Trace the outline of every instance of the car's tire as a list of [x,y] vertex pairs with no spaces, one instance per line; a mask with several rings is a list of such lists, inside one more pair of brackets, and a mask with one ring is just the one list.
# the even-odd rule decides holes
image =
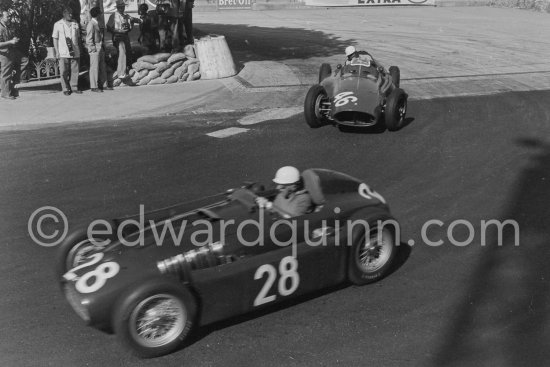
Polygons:
[[405,120],[407,109],[407,95],[401,88],[395,88],[392,92],[387,99],[386,103],[385,114],[385,123],[388,130],[393,131],[397,131],[402,127]]
[[152,358],[170,353],[182,347],[193,328],[197,314],[197,308],[195,298],[185,286],[171,279],[159,278],[143,283],[121,296],[115,307],[112,323],[116,334],[122,343],[140,357],[145,358]]
[[400,86],[400,71],[399,67],[395,66],[390,66],[389,71],[390,74],[392,78],[393,83],[398,89]]
[[[111,227],[112,231],[111,230],[112,235],[107,235],[99,236],[92,241],[88,236],[88,227],[82,227],[75,230],[66,237],[57,250],[55,264],[55,271],[56,279],[62,283],[61,281],[64,274],[73,268],[83,263],[87,259],[89,255],[100,251],[113,241],[115,240],[117,230],[114,222],[109,220],[107,225]],[[110,242],[103,242],[107,240]]]
[[393,230],[387,226],[378,227],[374,222],[370,227],[370,232],[363,231],[355,237],[354,242],[350,249],[348,264],[348,280],[355,285],[363,285],[375,282],[387,275],[390,270],[397,251],[396,237]]
[[323,63],[320,68],[319,73],[319,83],[321,83],[324,79],[328,77],[332,74],[332,70],[330,64],[326,63]]
[[320,108],[322,101],[327,98],[327,94],[325,88],[318,84],[311,87],[307,93],[304,104],[304,113],[307,124],[312,128],[317,128],[321,127],[326,124],[325,118],[321,115]]

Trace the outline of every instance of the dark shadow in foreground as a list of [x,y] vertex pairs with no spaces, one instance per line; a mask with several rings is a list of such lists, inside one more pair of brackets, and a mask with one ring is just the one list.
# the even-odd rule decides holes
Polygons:
[[550,142],[532,138],[515,141],[519,145],[533,150],[520,176],[500,223],[508,223],[501,231],[501,239],[494,227],[488,237],[488,244],[483,250],[479,264],[471,277],[471,282],[461,304],[456,307],[457,312],[452,320],[448,331],[432,364],[438,366],[496,365],[501,366],[546,366],[550,357],[550,334],[548,329],[550,297],[550,268],[547,263],[550,255]]
[[[339,130],[344,133],[365,134],[379,134],[383,133],[387,131],[386,127],[383,123],[379,123],[371,127],[357,127],[345,125],[338,125]],[[399,129],[393,132],[399,131],[403,129],[410,124],[416,119],[412,117],[409,117],[404,120],[403,124],[399,128]]]

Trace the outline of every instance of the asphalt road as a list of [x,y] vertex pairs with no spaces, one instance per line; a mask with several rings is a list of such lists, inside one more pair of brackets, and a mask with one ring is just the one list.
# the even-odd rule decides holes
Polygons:
[[[3,132],[0,136],[0,231],[2,235],[0,319],[0,366],[358,366],[372,365],[395,366],[543,366],[549,359],[548,294],[550,271],[547,265],[549,232],[550,128],[548,124],[550,91],[410,102],[409,116],[415,120],[398,133],[342,133],[335,128],[308,129],[301,115],[245,127],[250,130],[227,138],[215,138],[205,134],[229,127],[237,127],[242,114],[174,116],[148,120],[69,125],[26,131]],[[27,232],[27,221],[33,211],[48,204],[65,212],[72,227],[95,219],[137,213],[140,205],[153,209],[219,192],[249,179],[268,183],[278,167],[291,164],[300,168],[323,167],[346,172],[364,180],[386,197],[402,226],[402,247],[396,271],[380,282],[366,287],[344,286],[289,305],[201,329],[195,341],[184,350],[153,360],[139,360],[122,349],[115,337],[84,326],[65,301],[52,274],[55,249],[34,245]],[[481,246],[481,220],[517,219],[521,229],[520,244],[514,247],[514,234],[506,231],[499,247],[494,231],[488,234],[485,246]],[[468,246],[452,245],[446,230],[459,218],[470,221],[476,233]],[[439,219],[444,225],[430,227],[428,239],[445,241],[438,248],[422,242],[421,227],[430,219]],[[466,225],[456,225],[452,234],[455,241],[467,240]]]

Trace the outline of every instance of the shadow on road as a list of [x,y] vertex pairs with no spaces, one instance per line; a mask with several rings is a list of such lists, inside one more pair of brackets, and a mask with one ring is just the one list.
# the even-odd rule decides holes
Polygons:
[[502,232],[502,239],[498,238],[496,230],[488,236],[487,246],[482,250],[480,261],[471,277],[471,282],[461,304],[457,306],[447,334],[432,364],[434,366],[546,366],[550,357],[550,331],[548,327],[550,303],[550,267],[548,263],[550,252],[550,142],[536,139],[520,139],[517,144],[532,150],[522,171],[501,221],[511,219],[516,221],[520,232],[519,236],[512,225],[506,225]]
[[200,23],[195,25],[197,34],[219,34],[224,35],[236,63],[245,63],[251,61],[277,61],[289,59],[304,59],[315,57],[331,56],[340,53],[343,57],[345,47],[355,41],[341,39],[337,37],[332,37],[320,31],[316,31],[299,28],[269,28],[241,25],[215,24]]
[[[386,127],[384,123],[379,123],[371,127],[357,127],[345,125],[338,125],[339,130],[344,133],[365,134],[379,134],[383,133],[387,131]],[[399,131],[403,129],[412,123],[416,118],[409,117],[404,120],[403,125],[398,128],[399,129],[393,132]]]

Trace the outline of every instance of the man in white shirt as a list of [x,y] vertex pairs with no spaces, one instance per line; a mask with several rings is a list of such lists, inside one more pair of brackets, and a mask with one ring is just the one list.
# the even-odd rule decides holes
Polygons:
[[52,35],[56,56],[59,60],[59,65],[61,76],[61,84],[64,95],[71,95],[71,93],[81,94],[83,92],[78,89],[78,81],[80,62],[80,28],[78,23],[73,20],[73,12],[71,8],[67,7],[63,10],[63,18],[54,24]]

